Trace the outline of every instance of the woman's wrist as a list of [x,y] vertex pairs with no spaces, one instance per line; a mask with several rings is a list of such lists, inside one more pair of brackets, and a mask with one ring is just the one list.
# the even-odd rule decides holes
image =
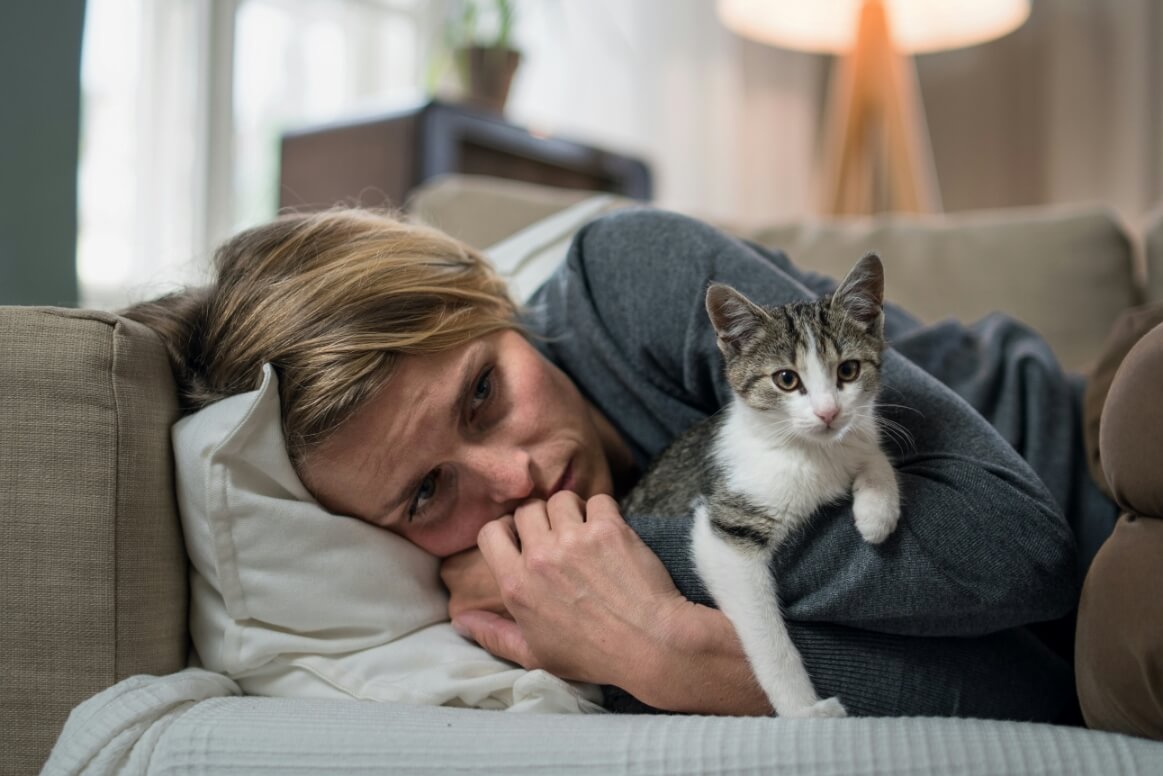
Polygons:
[[756,681],[731,623],[719,610],[684,601],[665,620],[647,649],[646,660],[634,661],[638,668],[621,687],[644,703],[663,710],[686,713],[762,716],[772,714],[769,702]]

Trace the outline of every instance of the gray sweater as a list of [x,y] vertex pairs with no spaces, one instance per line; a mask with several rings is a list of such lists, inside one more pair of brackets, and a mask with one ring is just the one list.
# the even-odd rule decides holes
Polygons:
[[[1072,668],[1023,626],[1068,616],[1078,599],[1079,571],[1072,525],[1097,524],[1094,534],[1105,536],[1115,510],[1090,483],[1082,453],[1078,385],[1062,374],[1046,344],[1027,328],[998,315],[968,327],[951,322],[925,327],[896,307],[886,309],[886,332],[891,346],[883,361],[881,414],[909,430],[911,443],[885,439],[901,488],[903,512],[900,529],[882,546],[867,545],[852,527],[851,501],[823,509],[805,531],[782,546],[773,564],[789,628],[821,695],[838,695],[851,713],[870,715],[950,715],[1059,720],[1073,705]],[[564,265],[532,298],[527,319],[543,353],[571,376],[583,393],[620,429],[641,470],[687,427],[723,406],[731,398],[702,298],[708,281],[726,282],[762,304],[775,305],[831,291],[834,281],[797,270],[784,255],[746,244],[691,219],[658,211],[634,209],[597,220],[578,233]],[[626,519],[663,561],[681,592],[696,602],[713,605],[688,558],[690,515],[631,515]],[[606,705],[619,712],[648,710],[616,688],[608,688]],[[891,261],[885,283],[891,296]]]

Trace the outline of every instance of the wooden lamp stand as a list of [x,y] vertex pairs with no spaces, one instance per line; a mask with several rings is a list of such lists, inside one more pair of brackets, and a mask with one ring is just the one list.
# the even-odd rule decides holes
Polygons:
[[866,0],[861,7],[855,44],[833,73],[822,163],[822,210],[829,214],[866,214],[884,211],[919,213],[940,211],[941,203],[929,138],[920,98],[913,57],[901,54],[893,44],[886,12],[881,0]]

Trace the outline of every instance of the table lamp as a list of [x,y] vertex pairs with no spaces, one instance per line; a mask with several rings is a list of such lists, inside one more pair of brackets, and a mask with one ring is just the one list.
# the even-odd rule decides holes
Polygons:
[[912,55],[976,45],[1005,35],[1022,25],[1030,13],[1030,0],[718,0],[717,12],[725,27],[746,38],[790,49],[844,55],[832,77],[822,156],[822,210],[832,214],[855,214],[881,211],[932,212],[941,210],[939,190]]

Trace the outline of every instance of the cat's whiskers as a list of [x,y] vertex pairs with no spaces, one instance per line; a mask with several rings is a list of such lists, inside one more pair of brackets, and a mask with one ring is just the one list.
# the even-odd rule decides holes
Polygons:
[[916,446],[913,434],[907,427],[880,414],[871,409],[858,415],[863,419],[869,419],[903,450],[915,450]]
[[900,448],[911,452],[915,452],[916,448],[915,438],[910,430],[901,424],[886,418],[878,417],[878,424],[885,432],[889,436],[895,440]]
[[900,404],[878,401],[876,406],[881,409],[887,408],[904,410],[916,413],[920,417],[924,418],[924,413],[920,410],[914,407]]

